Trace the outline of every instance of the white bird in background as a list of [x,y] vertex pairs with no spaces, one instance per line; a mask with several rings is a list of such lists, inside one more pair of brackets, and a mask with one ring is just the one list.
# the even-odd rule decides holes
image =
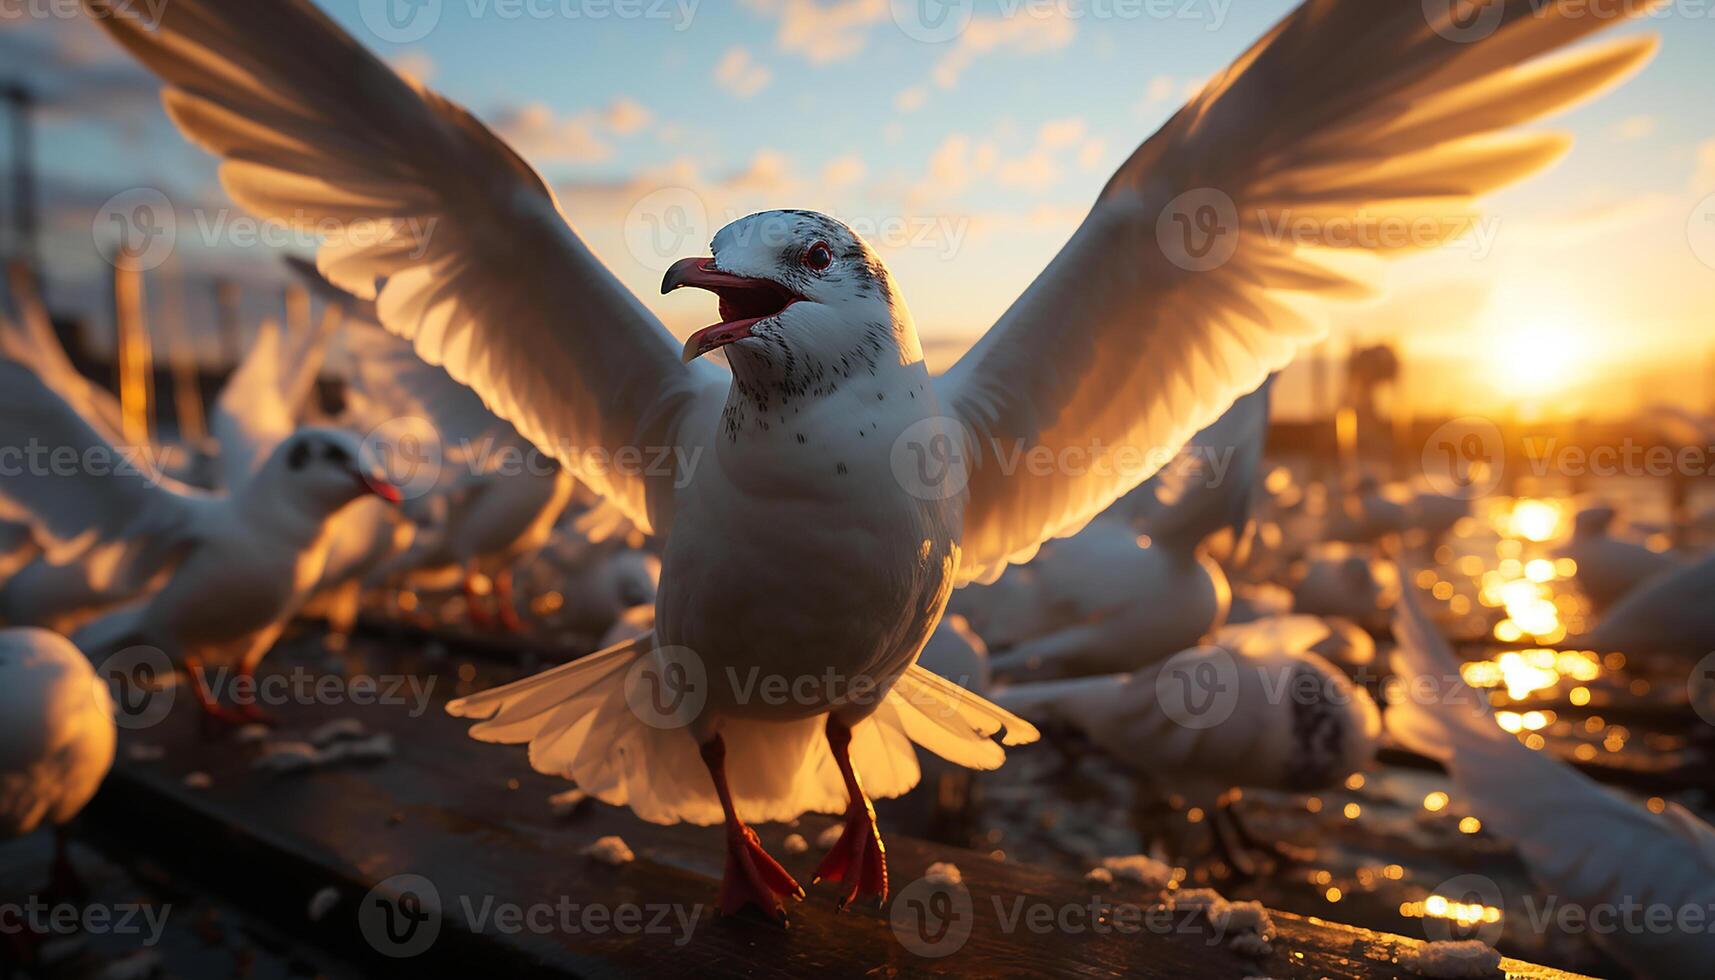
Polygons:
[[1388,611],[1396,601],[1400,590],[1394,566],[1377,558],[1367,547],[1336,542],[1313,547],[1309,555],[1295,572],[1296,580],[1293,586],[1293,611],[1316,616],[1344,618],[1373,631],[1379,631],[1388,624]]
[[1215,841],[1233,869],[1248,875],[1256,869],[1246,849],[1263,847],[1239,820],[1228,791],[1237,787],[1309,792],[1337,784],[1374,760],[1380,733],[1380,714],[1371,696],[1311,648],[1329,637],[1328,627],[1313,617],[1296,616],[1227,627],[1217,632],[1211,645],[1193,648],[1133,673],[1015,685],[995,694],[997,703],[1039,724],[1053,723],[1079,731],[1119,762],[1150,778],[1164,793],[1178,793],[1210,815]]
[[1714,552],[1693,563],[1656,575],[1620,599],[1590,631],[1568,640],[1568,644],[1604,652],[1616,651],[1634,655],[1657,654],[1697,659],[1715,650],[1715,560]]
[[657,595],[660,575],[660,560],[655,554],[628,546],[624,540],[615,538],[592,541],[563,523],[524,571],[526,581],[542,591],[552,589],[561,597],[558,607],[545,617],[554,627],[576,636],[601,636],[632,609],[649,608],[649,622],[652,629],[654,603]]
[[[397,499],[397,492],[360,464],[358,439],[345,432],[310,428],[282,434],[278,445],[263,426],[222,435],[223,446],[249,445],[264,461],[251,474],[234,469],[226,495],[212,495],[177,484],[124,456],[23,365],[0,359],[0,451],[30,463],[0,483],[0,518],[27,522],[50,563],[83,562],[97,588],[139,593],[158,580],[160,589],[83,627],[74,639],[91,657],[102,658],[129,642],[159,646],[199,674],[202,662],[237,663],[241,676],[250,674],[321,571],[327,547],[325,527],[331,515],[367,492]],[[254,704],[235,714],[212,703],[205,683],[197,690],[209,714],[229,719],[255,717]],[[75,467],[65,470],[52,460],[59,454],[75,454]],[[242,454],[222,453],[225,464],[242,467]],[[34,454],[33,448],[48,447],[53,455]]]
[[1195,436],[1173,462],[1072,537],[1048,543],[1029,565],[1009,570],[995,585],[962,590],[948,608],[967,616],[978,635],[999,648],[990,664],[995,673],[1016,680],[1127,672],[1192,646],[1224,622],[1232,596],[1225,573],[1200,547],[1205,539],[1224,529],[1243,537],[1268,429],[1269,382],[1237,402],[1220,420]]
[[299,611],[301,615],[323,617],[328,625],[330,637],[336,645],[343,644],[355,627],[369,575],[409,548],[414,540],[415,525],[403,518],[398,507],[379,497],[364,497],[338,511],[329,521],[327,531],[328,549],[322,573]]
[[1350,490],[1336,497],[1336,507],[1328,516],[1327,526],[1322,537],[1327,540],[1354,542],[1373,542],[1389,535],[1403,532],[1410,525],[1406,500],[1395,499],[1401,495],[1398,488],[1385,488],[1375,476],[1366,474],[1358,478]]
[[[350,387],[373,429],[380,429],[391,419],[411,417],[427,420],[438,439],[442,470],[418,496],[421,501],[430,493],[439,498],[438,519],[420,527],[410,547],[369,571],[368,578],[373,585],[416,571],[455,567],[463,571],[469,617],[480,627],[494,623],[484,607],[481,583],[492,582],[499,625],[514,632],[522,628],[512,587],[515,563],[542,548],[573,495],[574,479],[554,458],[542,454],[518,435],[511,425],[488,411],[472,391],[450,378],[445,370],[425,363],[406,341],[388,334],[375,321],[369,303],[353,302],[346,337],[353,364]],[[399,482],[416,493],[417,478]]]
[[[1621,19],[1543,16],[1540,4],[1509,4],[1490,39],[1461,44],[1417,4],[1311,0],[1215,79],[1122,166],[1064,250],[977,345],[943,376],[930,379],[904,298],[876,253],[840,222],[806,211],[773,211],[734,221],[713,238],[713,257],[675,264],[662,288],[695,286],[719,295],[722,321],[679,343],[573,234],[546,183],[466,110],[392,72],[304,0],[174,0],[153,24],[118,14],[114,0],[85,0],[97,22],[167,82],[166,109],[190,138],[224,157],[222,184],[239,203],[267,217],[366,225],[392,234],[346,236],[321,248],[317,266],[333,283],[377,302],[378,316],[634,522],[666,542],[655,636],[450,705],[488,740],[531,744],[531,762],[651,821],[725,822],[729,849],[722,910],[753,904],[776,917],[801,889],[762,849],[745,821],[845,809],[845,833],[817,874],[846,884],[844,899],[887,894],[884,859],[869,797],[903,794],[919,778],[912,742],[968,767],[999,766],[1004,752],[986,737],[1006,727],[1012,743],[1034,737],[1027,725],[913,663],[956,585],[991,580],[1053,538],[1073,533],[1152,473],[1151,465],[1009,466],[1020,450],[1039,460],[1120,449],[1129,460],[1173,450],[1325,332],[1305,294],[1359,293],[1348,262],[1310,233],[1279,236],[1276,219],[1299,212],[1326,216],[1349,247],[1353,216],[1421,212],[1461,216],[1474,196],[1539,170],[1567,148],[1559,135],[1494,133],[1558,109],[1642,64],[1655,41],[1637,38],[1518,68]],[[640,675],[675,697],[679,726],[650,724],[627,706],[627,678]],[[736,678],[830,676],[844,684],[765,705]],[[659,466],[604,465],[639,450]],[[704,668],[694,712],[683,679]],[[724,349],[731,373],[701,355]]]
[[[283,337],[274,323],[264,323],[252,347],[222,387],[211,420],[217,446],[222,438],[230,442],[216,460],[200,457],[192,468],[216,473],[217,482],[244,478],[257,459],[252,433],[288,428],[310,399],[323,358],[326,330],[298,331]],[[39,553],[0,582],[0,622],[15,626],[38,626],[69,634],[102,612],[134,599],[154,583],[127,576],[106,577],[100,586],[87,563],[49,561]],[[90,382],[73,366],[26,277],[14,275],[12,284],[23,314],[16,322],[0,316],[0,354],[26,365],[93,430],[114,446],[128,445],[121,433],[118,402],[104,389]],[[154,454],[150,464],[165,471],[165,446],[136,447]]]
[[49,631],[32,628],[0,628],[0,838],[17,838],[47,825],[56,829],[55,892],[74,879],[65,846],[64,828],[94,796],[113,762],[117,737],[112,700],[106,682],[96,674],[87,658],[67,639]]
[[[1395,673],[1415,680],[1413,688],[1435,692],[1433,697],[1404,699],[1389,706],[1387,727],[1407,748],[1442,762],[1452,776],[1456,799],[1491,831],[1511,842],[1544,893],[1554,896],[1562,906],[1592,910],[1642,908],[1649,916],[1715,907],[1715,829],[1674,802],[1658,814],[1620,796],[1545,753],[1529,749],[1495,723],[1485,696],[1464,684],[1454,653],[1408,588],[1395,614]],[[1671,980],[1707,974],[1712,946],[1706,929],[1595,928],[1587,931],[1593,942],[1636,977]]]
[[1572,537],[1553,552],[1556,558],[1571,558],[1577,566],[1573,578],[1578,588],[1590,601],[1594,610],[1604,612],[1629,593],[1642,588],[1644,583],[1663,573],[1683,567],[1683,562],[1675,556],[1655,551],[1638,542],[1623,539],[1610,533],[1617,513],[1613,507],[1599,503],[1583,509],[1575,516]]

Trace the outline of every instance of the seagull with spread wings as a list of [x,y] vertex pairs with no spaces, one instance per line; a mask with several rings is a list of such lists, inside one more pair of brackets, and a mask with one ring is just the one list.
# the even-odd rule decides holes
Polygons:
[[791,818],[808,809],[847,813],[844,833],[817,876],[845,883],[843,900],[887,894],[884,856],[869,797],[905,793],[919,777],[912,743],[967,767],[994,768],[1004,756],[991,734],[1016,744],[1035,736],[1029,725],[913,664],[955,586],[992,579],[1054,537],[1070,534],[1153,473],[1181,444],[1324,333],[1314,300],[1358,294],[1352,253],[1398,251],[1376,224],[1426,214],[1456,235],[1474,197],[1547,166],[1568,146],[1560,135],[1500,133],[1585,97],[1643,63],[1654,41],[1641,37],[1537,60],[1610,24],[1572,1],[1504,0],[1492,35],[1470,44],[1416,3],[1309,0],[1215,78],[1119,169],[1059,256],[947,374],[931,379],[905,299],[878,255],[846,225],[811,211],[772,211],[739,219],[715,234],[711,256],[676,263],[662,286],[715,292],[722,321],[678,342],[577,237],[545,182],[467,110],[391,70],[305,0],[175,0],[151,23],[115,0],[84,0],[101,25],[166,82],[166,111],[190,139],[224,158],[221,181],[237,202],[265,216],[353,229],[326,239],[316,262],[327,279],[376,303],[379,317],[647,533],[667,539],[654,634],[449,706],[488,741],[529,744],[531,762],[651,821],[725,822],[728,852],[722,909],[754,904],[777,918],[800,886],[764,852],[744,820]]

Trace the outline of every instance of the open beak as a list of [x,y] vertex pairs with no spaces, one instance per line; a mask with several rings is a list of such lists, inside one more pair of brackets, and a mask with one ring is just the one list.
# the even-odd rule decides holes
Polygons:
[[778,315],[803,297],[771,280],[746,277],[716,270],[713,258],[694,258],[681,259],[667,271],[662,284],[663,294],[688,286],[711,291],[719,297],[719,311],[722,321],[693,333],[687,340],[682,353],[682,360],[687,363],[711,351],[751,336],[755,325]]

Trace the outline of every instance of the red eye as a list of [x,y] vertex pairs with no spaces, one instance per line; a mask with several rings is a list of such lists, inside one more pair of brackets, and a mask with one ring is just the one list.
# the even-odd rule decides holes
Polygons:
[[806,266],[817,271],[825,270],[831,265],[833,257],[830,247],[825,242],[817,242],[806,252],[803,261]]

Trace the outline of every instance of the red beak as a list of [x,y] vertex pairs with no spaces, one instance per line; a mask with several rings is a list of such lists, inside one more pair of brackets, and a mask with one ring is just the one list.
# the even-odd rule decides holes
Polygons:
[[682,352],[682,360],[688,362],[711,351],[752,336],[752,328],[758,323],[776,316],[802,297],[771,280],[745,277],[716,269],[712,258],[693,257],[680,260],[667,271],[662,284],[662,294],[687,286],[708,290],[719,295],[722,321],[693,333],[687,340]]
[[389,481],[373,476],[359,473],[358,478],[360,483],[366,491],[372,493],[393,505],[398,506],[404,501],[401,491]]

